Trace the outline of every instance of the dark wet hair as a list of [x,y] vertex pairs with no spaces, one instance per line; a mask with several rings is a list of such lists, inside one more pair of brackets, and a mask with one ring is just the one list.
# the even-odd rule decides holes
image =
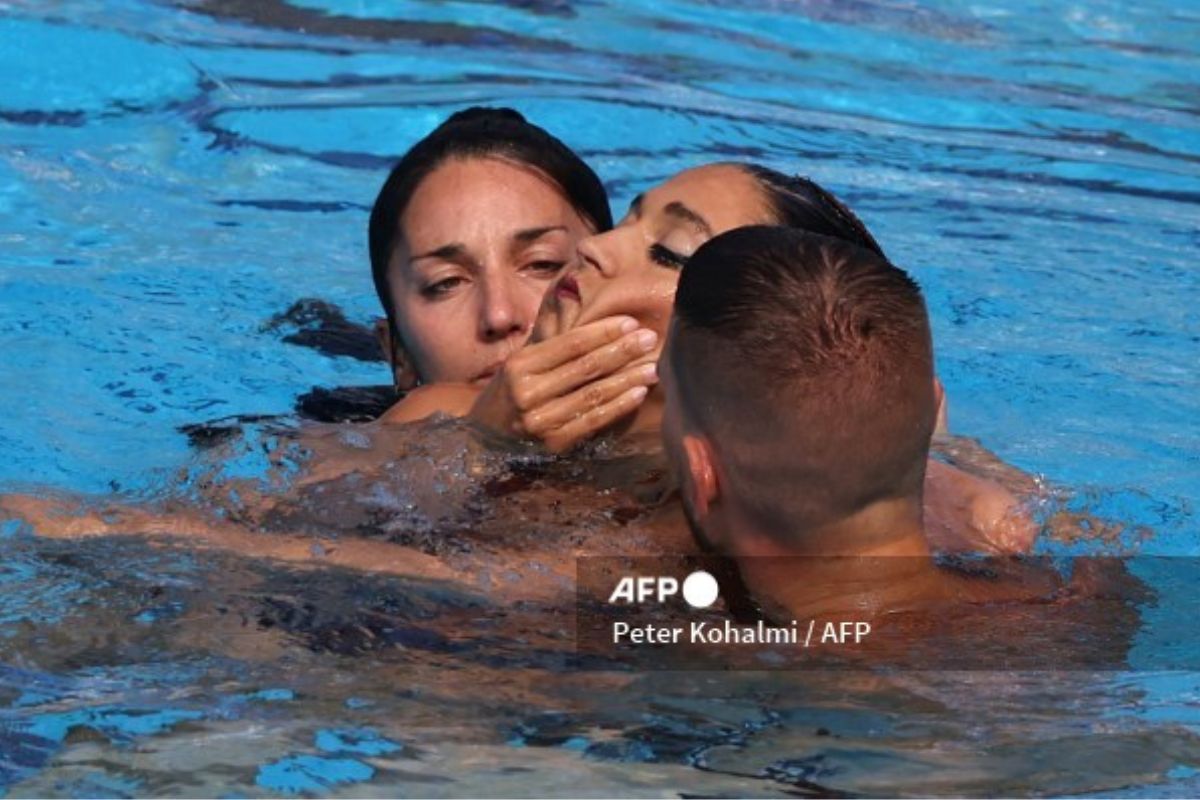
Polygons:
[[727,231],[702,245],[683,268],[675,300],[675,321],[667,356],[685,408],[698,426],[721,444],[729,484],[769,531],[801,530],[846,515],[881,498],[919,494],[936,415],[930,324],[921,291],[909,275],[876,253],[847,241],[786,227],[752,226]]
[[472,107],[454,114],[416,144],[396,163],[376,198],[369,221],[369,251],[375,288],[394,332],[398,334],[389,285],[388,266],[397,241],[400,218],[419,185],[436,169],[450,159],[495,157],[533,168],[558,186],[576,211],[599,232],[612,228],[612,219],[606,192],[598,176],[564,143],[510,108]]
[[778,225],[795,228],[821,235],[838,238],[869,250],[882,257],[886,257],[881,247],[866,227],[850,209],[830,192],[808,178],[788,175],[758,164],[737,164],[758,181],[766,196],[776,218],[774,222]]

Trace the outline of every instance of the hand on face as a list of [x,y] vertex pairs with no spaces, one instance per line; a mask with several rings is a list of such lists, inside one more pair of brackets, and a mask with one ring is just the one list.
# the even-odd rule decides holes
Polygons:
[[611,317],[587,324],[548,340],[529,344],[502,366],[477,400],[469,416],[477,422],[509,436],[537,439],[555,453],[570,449],[635,411],[657,379],[655,363],[644,360],[660,346],[656,332],[640,327],[632,317]]
[[[471,416],[479,422],[508,435],[539,439],[553,450],[564,451],[642,409],[650,387],[656,382],[656,362],[669,322],[679,274],[688,257],[710,237],[730,228],[762,221],[770,216],[755,180],[737,167],[718,165],[687,171],[635,200],[628,215],[615,230],[580,241],[577,260],[545,296],[532,343],[508,360],[477,402]],[[638,334],[654,334],[642,344],[638,344]]]

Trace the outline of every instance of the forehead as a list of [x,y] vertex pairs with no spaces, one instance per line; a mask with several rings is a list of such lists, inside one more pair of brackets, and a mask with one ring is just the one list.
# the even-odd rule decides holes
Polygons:
[[401,224],[407,235],[426,233],[453,237],[454,232],[483,224],[501,230],[559,224],[578,218],[565,195],[555,183],[534,168],[493,157],[455,158],[442,163],[424,178],[413,193],[401,217]]
[[682,172],[660,185],[646,192],[644,196],[644,208],[653,213],[674,202],[682,203],[705,219],[713,229],[714,235],[740,226],[770,222],[770,213],[767,201],[756,180],[743,170],[732,165],[711,165]]

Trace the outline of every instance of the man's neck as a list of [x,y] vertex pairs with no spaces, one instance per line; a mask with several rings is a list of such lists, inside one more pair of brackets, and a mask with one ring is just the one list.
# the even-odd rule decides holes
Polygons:
[[868,615],[910,605],[918,599],[937,592],[941,582],[932,561],[921,518],[920,498],[883,500],[844,518],[800,531],[788,531],[785,536],[769,536],[755,531],[739,530],[736,556],[745,586],[767,611],[781,611],[792,617],[845,612]]
[[922,503],[920,496],[880,500],[847,516],[794,530],[763,532],[748,525],[740,526],[734,541],[739,544],[734,548],[739,556],[928,556],[929,550],[922,519]]

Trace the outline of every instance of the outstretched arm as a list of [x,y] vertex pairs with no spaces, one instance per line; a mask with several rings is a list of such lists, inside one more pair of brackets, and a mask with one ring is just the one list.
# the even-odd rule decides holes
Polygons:
[[19,519],[30,525],[37,535],[49,538],[75,538],[121,535],[147,536],[160,539],[185,541],[189,547],[209,547],[233,551],[247,556],[272,559],[296,564],[333,565],[366,571],[451,580],[457,573],[441,560],[409,548],[383,542],[347,537],[320,539],[314,536],[272,532],[267,534],[190,511],[163,511],[129,505],[120,505],[94,498],[11,494],[0,496],[0,519]]

